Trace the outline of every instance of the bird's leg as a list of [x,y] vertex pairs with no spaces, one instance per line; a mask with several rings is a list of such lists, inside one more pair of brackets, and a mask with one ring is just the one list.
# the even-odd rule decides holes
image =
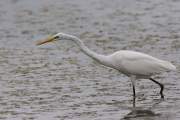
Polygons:
[[149,78],[150,80],[159,85],[161,89],[160,92],[161,98],[164,99],[163,91],[164,89],[164,85],[160,83],[152,78]]
[[133,107],[135,107],[135,101],[136,97],[135,86],[135,79],[136,77],[135,76],[131,76],[131,80],[133,89]]

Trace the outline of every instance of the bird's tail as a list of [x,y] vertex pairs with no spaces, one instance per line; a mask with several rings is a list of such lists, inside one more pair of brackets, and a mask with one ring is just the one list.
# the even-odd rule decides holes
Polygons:
[[166,70],[171,71],[175,71],[176,70],[176,66],[175,66],[171,63],[167,61],[162,61],[162,64],[161,64]]

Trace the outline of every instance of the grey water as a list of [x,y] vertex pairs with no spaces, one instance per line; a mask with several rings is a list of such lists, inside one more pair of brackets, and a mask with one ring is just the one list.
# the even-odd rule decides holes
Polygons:
[[[0,119],[3,120],[179,120],[180,118],[180,22],[180,1],[176,0],[40,0],[1,0],[0,3]],[[137,91],[136,108],[133,108],[132,88],[130,80],[125,76],[115,70],[100,65],[82,53],[75,44],[65,41],[60,42],[58,46],[51,44],[45,45],[38,47],[34,44],[38,40],[58,32],[62,32],[72,34],[80,37],[89,48],[99,53],[108,54],[118,50],[124,49],[140,51],[165,60],[171,61],[177,68],[177,72],[162,73],[154,78],[165,85],[164,95],[165,99],[160,101],[159,86],[147,80],[137,80],[136,91]]]

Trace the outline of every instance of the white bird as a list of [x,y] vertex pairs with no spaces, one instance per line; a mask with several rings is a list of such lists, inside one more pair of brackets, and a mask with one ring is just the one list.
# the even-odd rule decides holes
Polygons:
[[38,41],[37,44],[38,45],[59,40],[70,40],[76,43],[85,54],[102,64],[111,68],[113,68],[126,75],[130,77],[132,83],[133,91],[133,95],[134,101],[136,96],[135,91],[135,80],[138,79],[148,79],[159,85],[161,89],[160,92],[161,98],[164,98],[163,91],[164,87],[165,86],[152,78],[152,75],[158,74],[158,73],[167,71],[176,70],[176,68],[174,65],[167,61],[161,60],[159,59],[143,53],[133,51],[125,50],[121,50],[113,53],[109,55],[105,55],[99,54],[93,51],[92,51],[84,45],[84,44],[78,37],[71,35],[70,35],[63,33],[58,33],[56,34],[51,36],[46,39]]

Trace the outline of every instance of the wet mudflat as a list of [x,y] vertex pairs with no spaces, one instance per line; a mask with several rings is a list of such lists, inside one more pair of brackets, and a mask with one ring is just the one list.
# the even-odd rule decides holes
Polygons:
[[[45,0],[41,1],[33,0],[0,0],[0,22],[1,20],[0,32],[0,119],[5,120],[94,120],[180,120],[180,52],[180,2],[176,0],[104,0]],[[134,50],[146,53],[162,59],[172,61],[177,67],[177,72],[164,73],[159,76],[154,77],[165,85],[165,101],[160,100],[159,91],[159,87],[150,81],[146,80],[137,81],[137,92],[136,111],[132,107],[132,93],[131,84],[128,78],[114,70],[103,67],[86,56],[72,42],[63,41],[57,46],[53,44],[46,45],[39,47],[35,46],[35,41],[57,32],[63,32],[75,35],[81,38],[89,48],[99,53],[108,54],[121,49],[125,49]]]

